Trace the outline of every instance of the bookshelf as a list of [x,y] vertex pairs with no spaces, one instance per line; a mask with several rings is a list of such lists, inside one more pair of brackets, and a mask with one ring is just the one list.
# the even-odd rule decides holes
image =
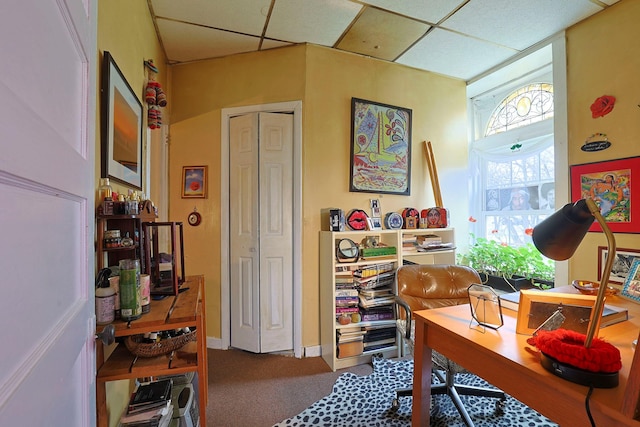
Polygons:
[[[400,338],[395,330],[396,324],[393,302],[396,293],[395,270],[406,261],[423,264],[444,263],[455,264],[454,232],[452,228],[441,229],[377,230],[366,231],[320,232],[320,271],[321,347],[323,360],[334,370],[370,362],[372,354],[380,353],[385,357],[398,357],[400,353]],[[346,239],[358,244],[373,237],[378,244],[380,254],[371,255],[367,252],[357,260],[349,259],[338,260],[336,248],[340,241]],[[409,246],[408,242],[427,235],[437,235],[444,247],[422,252]],[[340,322],[340,316],[350,317],[348,321]]]

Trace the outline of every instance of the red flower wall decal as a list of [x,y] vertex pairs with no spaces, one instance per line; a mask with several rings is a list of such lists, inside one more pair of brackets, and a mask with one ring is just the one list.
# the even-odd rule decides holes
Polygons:
[[615,97],[606,95],[605,95],[596,99],[590,107],[592,114],[593,118],[603,117],[612,111],[614,107],[615,101]]

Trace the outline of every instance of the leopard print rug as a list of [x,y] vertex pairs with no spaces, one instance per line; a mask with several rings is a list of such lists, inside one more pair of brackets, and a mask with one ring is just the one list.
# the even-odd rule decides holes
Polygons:
[[[413,360],[392,360],[374,356],[372,362],[374,370],[369,376],[359,376],[352,373],[344,373],[337,379],[331,394],[316,402],[300,414],[277,424],[273,427],[306,427],[310,426],[335,427],[371,427],[378,426],[403,427],[411,425],[411,397],[400,397],[400,407],[396,410],[392,410],[392,402],[395,397],[395,390],[412,386]],[[501,414],[495,411],[497,399],[463,395],[462,399],[476,427],[487,426],[512,427],[557,427],[557,425],[535,411],[509,396]],[[432,397],[431,425],[435,427],[462,427],[466,426],[449,397],[445,395]],[[458,374],[456,379],[458,383],[487,387],[487,382],[472,374]]]

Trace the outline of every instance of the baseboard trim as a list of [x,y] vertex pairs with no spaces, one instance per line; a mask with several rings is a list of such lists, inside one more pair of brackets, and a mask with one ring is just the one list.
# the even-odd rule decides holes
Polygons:
[[[225,350],[229,349],[223,347],[223,343],[221,338],[213,337],[206,337],[206,346],[210,349]],[[321,346],[317,345],[317,346],[304,347],[303,355],[302,357],[321,357]]]

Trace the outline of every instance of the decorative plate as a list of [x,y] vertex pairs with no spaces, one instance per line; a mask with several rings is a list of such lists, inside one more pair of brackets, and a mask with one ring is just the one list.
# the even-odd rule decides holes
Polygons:
[[403,224],[403,219],[401,215],[399,213],[395,212],[390,212],[385,215],[384,222],[385,228],[390,229],[401,229]]

